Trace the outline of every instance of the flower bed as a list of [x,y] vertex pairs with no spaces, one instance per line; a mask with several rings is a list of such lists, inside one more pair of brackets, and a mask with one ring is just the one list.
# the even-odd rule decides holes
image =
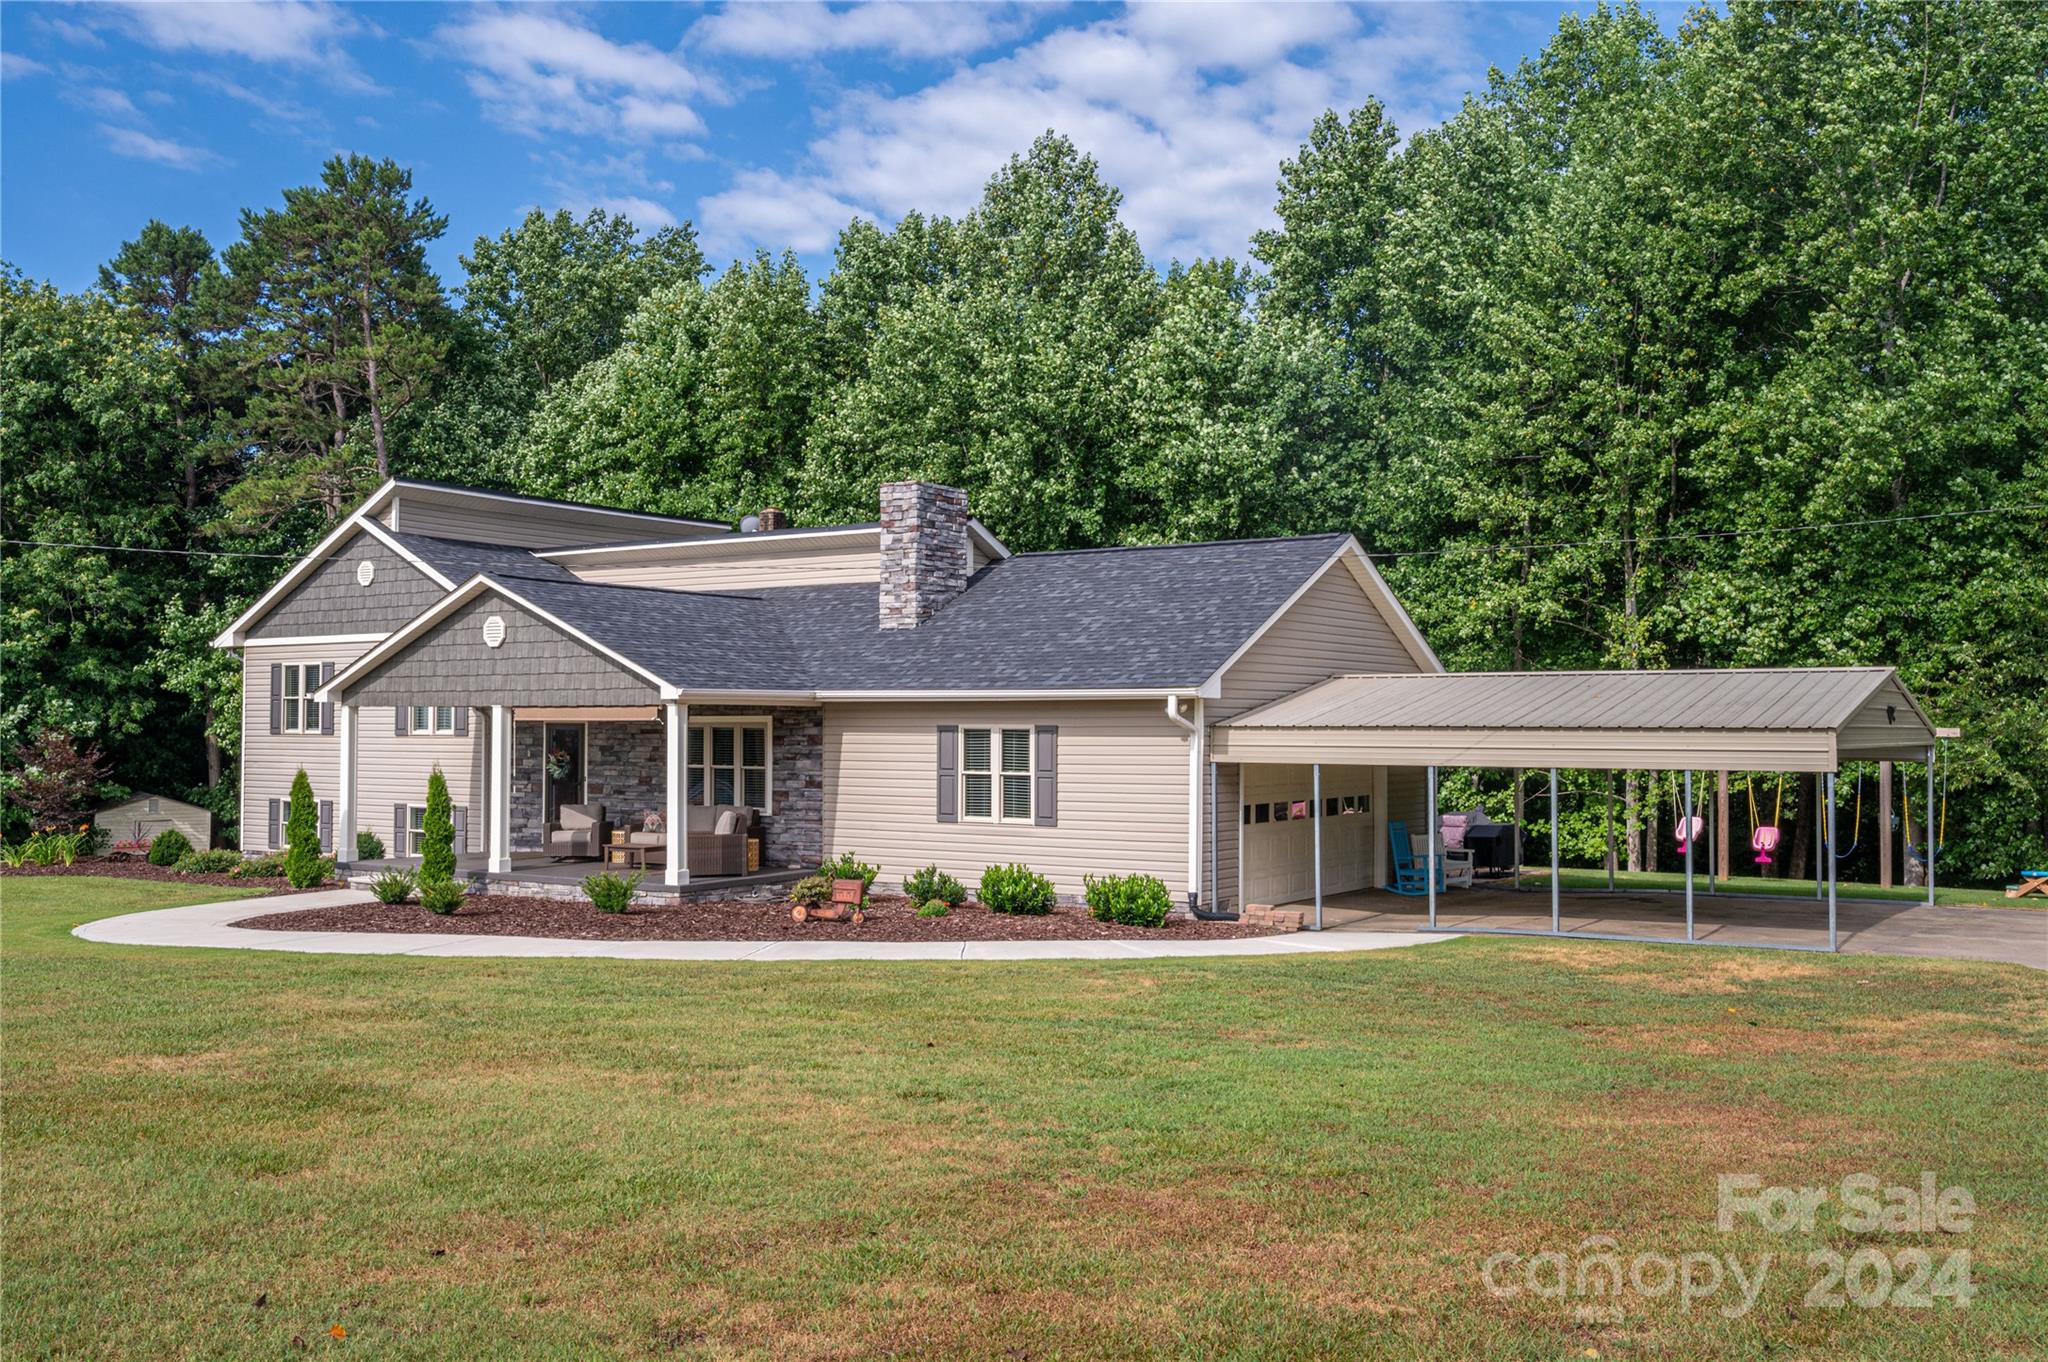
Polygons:
[[918,917],[915,904],[903,896],[875,895],[868,900],[863,924],[792,921],[788,904],[718,900],[692,901],[672,906],[636,906],[626,913],[600,913],[585,900],[481,895],[469,897],[456,913],[437,917],[415,904],[393,906],[371,903],[272,913],[241,920],[231,925],[260,930],[455,933],[603,940],[838,940],[951,942],[989,940],[1186,940],[1252,937],[1273,934],[1269,926],[1175,918],[1159,929],[1096,921],[1082,908],[1062,906],[1043,916],[998,915],[973,902],[942,917]]
[[[133,879],[274,889],[283,892],[298,892],[282,876],[250,876],[219,873],[180,873],[167,866],[156,866],[142,860],[101,858],[78,861],[69,866],[24,866],[0,869],[0,877],[41,875],[84,876]],[[333,888],[335,884],[315,888]]]

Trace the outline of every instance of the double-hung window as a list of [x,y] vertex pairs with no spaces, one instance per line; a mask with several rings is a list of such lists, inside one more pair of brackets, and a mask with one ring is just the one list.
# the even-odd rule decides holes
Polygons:
[[425,810],[424,806],[409,806],[407,813],[407,824],[406,845],[401,854],[415,857],[423,855],[424,837],[424,822]]
[[737,723],[693,725],[688,734],[688,803],[704,805],[739,805],[769,811],[769,728],[765,722],[741,722]]
[[411,709],[409,729],[414,733],[451,734],[455,733],[455,706],[444,706],[413,705]]
[[282,667],[282,696],[280,723],[283,732],[320,732],[319,703],[313,697],[320,685],[321,665],[317,664],[288,664]]
[[965,727],[961,728],[961,817],[970,821],[1033,822],[1033,737],[1031,728]]

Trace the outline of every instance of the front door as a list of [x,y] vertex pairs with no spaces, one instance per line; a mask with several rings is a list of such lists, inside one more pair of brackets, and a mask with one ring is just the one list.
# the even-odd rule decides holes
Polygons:
[[548,724],[544,731],[543,758],[546,822],[556,822],[562,804],[580,804],[585,802],[585,727],[580,724]]

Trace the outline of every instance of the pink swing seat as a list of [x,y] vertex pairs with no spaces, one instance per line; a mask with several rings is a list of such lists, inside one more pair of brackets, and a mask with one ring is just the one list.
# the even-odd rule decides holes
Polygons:
[[1752,849],[1756,851],[1755,863],[1760,865],[1773,863],[1770,853],[1779,846],[1781,834],[1777,827],[1763,824],[1754,830],[1751,841]]

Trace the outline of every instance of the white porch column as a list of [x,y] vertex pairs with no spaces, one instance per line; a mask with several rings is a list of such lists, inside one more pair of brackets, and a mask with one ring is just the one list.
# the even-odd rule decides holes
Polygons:
[[489,706],[489,725],[486,767],[489,794],[487,850],[487,869],[488,873],[507,874],[512,870],[510,839],[510,812],[513,754],[512,710],[508,705]]
[[1311,807],[1314,871],[1315,930],[1323,931],[1323,817],[1321,775],[1321,763],[1313,763],[1312,768],[1312,802]]
[[666,762],[666,808],[665,823],[668,841],[664,867],[664,884],[679,887],[689,883],[688,853],[687,784],[687,746],[688,706],[677,699],[664,702]]
[[339,743],[339,762],[334,835],[334,850],[338,866],[347,866],[356,860],[357,795],[357,706],[343,703],[335,706],[335,728]]

